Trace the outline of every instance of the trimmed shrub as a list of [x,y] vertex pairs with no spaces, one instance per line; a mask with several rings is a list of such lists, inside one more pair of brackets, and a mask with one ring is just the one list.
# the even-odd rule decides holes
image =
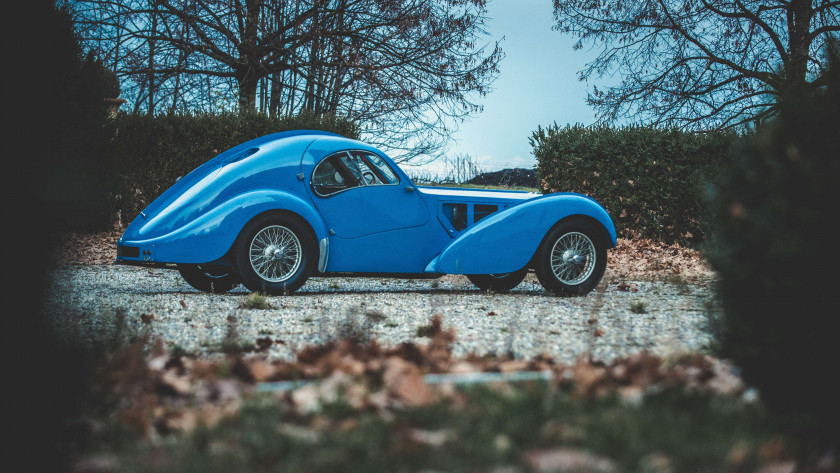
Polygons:
[[837,310],[835,274],[840,264],[833,223],[840,214],[840,68],[835,57],[830,72],[823,77],[828,86],[812,94],[790,94],[780,99],[778,117],[760,127],[755,135],[741,140],[735,145],[733,162],[716,189],[712,203],[720,230],[710,242],[710,260],[720,275],[718,291],[724,308],[722,352],[742,368],[745,380],[759,389],[768,406],[776,412],[793,416],[799,427],[808,427],[837,440],[840,435],[840,390],[836,381],[840,349],[835,328]]
[[613,218],[620,237],[644,237],[668,242],[695,243],[703,240],[709,233],[710,216],[703,199],[705,184],[728,159],[730,146],[736,135],[726,132],[693,133],[676,130],[634,126],[621,128],[570,126],[560,127],[556,124],[546,128],[538,127],[530,139],[536,157],[539,182],[544,193],[561,192],[575,192],[588,195],[602,203]]
[[123,178],[119,191],[114,193],[114,207],[120,210],[124,223],[129,222],[147,205],[180,178],[216,155],[243,142],[272,133],[298,129],[313,129],[332,132],[352,138],[358,138],[359,130],[355,124],[343,118],[332,116],[301,115],[283,118],[271,118],[263,114],[246,114],[227,113],[223,114],[180,114],[157,116],[120,114],[114,122],[118,132],[113,151],[121,165]]

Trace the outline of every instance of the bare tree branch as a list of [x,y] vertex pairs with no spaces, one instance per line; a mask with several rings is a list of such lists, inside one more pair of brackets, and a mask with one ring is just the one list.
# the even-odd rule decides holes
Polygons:
[[624,118],[643,123],[687,126],[698,129],[742,127],[775,114],[774,101],[765,99],[788,89],[817,87],[824,69],[821,54],[831,35],[840,30],[840,2],[823,0],[636,0],[554,0],[555,29],[578,37],[575,49],[590,45],[601,48],[601,54],[578,73],[580,78],[588,81],[614,75],[621,77],[620,82],[603,89],[593,87],[587,101],[595,107],[600,123]]

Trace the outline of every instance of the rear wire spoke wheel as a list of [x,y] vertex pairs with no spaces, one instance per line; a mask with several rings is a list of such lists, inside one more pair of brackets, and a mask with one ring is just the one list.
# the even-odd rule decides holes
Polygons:
[[606,268],[606,238],[604,229],[592,222],[581,220],[570,220],[562,223],[551,230],[542,243],[537,253],[535,268],[538,279],[547,291],[562,296],[576,296],[588,294],[600,281]]
[[178,269],[181,275],[188,284],[194,288],[201,291],[211,293],[224,293],[234,288],[240,284],[240,280],[233,271],[231,267],[227,266],[208,264],[178,264]]
[[243,283],[249,290],[274,295],[280,295],[292,293],[305,283],[314,268],[317,250],[310,228],[301,219],[282,214],[269,214],[258,217],[247,224],[240,234],[235,244],[234,253],[235,268]]
[[467,275],[467,278],[482,291],[503,292],[508,292],[522,282],[526,276],[529,268],[527,266],[519,270],[510,273],[496,274],[481,274]]
[[292,277],[299,267],[302,260],[302,248],[298,237],[288,228],[278,225],[271,225],[260,230],[251,241],[249,249],[249,258],[252,269],[264,280],[276,283],[285,281]]

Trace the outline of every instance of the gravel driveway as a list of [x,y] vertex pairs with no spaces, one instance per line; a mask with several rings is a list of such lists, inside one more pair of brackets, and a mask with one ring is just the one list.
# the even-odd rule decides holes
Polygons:
[[681,281],[619,281],[607,273],[600,287],[583,298],[559,298],[547,296],[532,274],[510,294],[481,294],[462,276],[446,276],[438,280],[418,280],[363,278],[312,278],[294,296],[266,298],[272,309],[249,309],[241,307],[249,294],[242,286],[224,295],[203,294],[184,283],[177,271],[106,265],[77,265],[60,267],[52,273],[50,290],[44,304],[54,327],[68,340],[108,342],[116,337],[129,339],[145,335],[162,339],[169,348],[200,355],[212,355],[233,341],[247,349],[255,346],[259,337],[274,341],[267,353],[272,358],[292,359],[294,352],[310,344],[319,344],[347,333],[374,338],[386,347],[412,340],[422,343],[427,339],[418,335],[418,329],[428,325],[433,314],[442,314],[444,325],[456,330],[455,356],[511,353],[524,359],[543,354],[564,362],[573,362],[578,356],[590,354],[593,359],[605,361],[642,350],[665,356],[705,349],[712,341],[708,319],[716,313],[709,284],[688,284]]

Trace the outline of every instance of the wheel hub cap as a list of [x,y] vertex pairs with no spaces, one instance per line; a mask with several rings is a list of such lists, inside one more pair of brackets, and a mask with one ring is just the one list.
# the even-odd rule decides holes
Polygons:
[[581,264],[583,261],[583,257],[571,250],[567,250],[563,252],[562,258],[564,263],[569,263],[577,265]]
[[269,245],[264,251],[263,256],[267,259],[271,259],[275,260],[283,258],[285,252],[283,248],[280,248],[274,245]]

